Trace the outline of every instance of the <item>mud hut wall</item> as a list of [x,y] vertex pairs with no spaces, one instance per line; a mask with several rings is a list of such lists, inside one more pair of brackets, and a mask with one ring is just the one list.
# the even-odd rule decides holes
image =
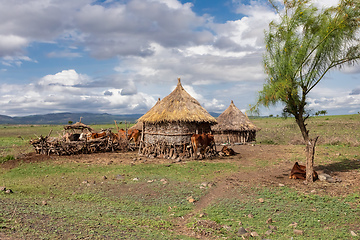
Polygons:
[[215,132],[214,135],[215,142],[218,144],[227,143],[243,143],[255,141],[256,137],[256,131],[225,131],[221,132]]
[[191,136],[195,133],[211,132],[210,124],[208,123],[181,122],[162,122],[160,123],[153,124],[147,123],[145,124],[144,135],[144,142],[148,143],[153,144],[160,142],[164,142],[170,145],[178,145],[190,142]]

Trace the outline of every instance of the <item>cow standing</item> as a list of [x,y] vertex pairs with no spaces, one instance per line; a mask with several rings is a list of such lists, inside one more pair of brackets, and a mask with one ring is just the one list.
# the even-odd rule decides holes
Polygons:
[[132,139],[133,140],[135,144],[135,148],[138,144],[140,139],[140,131],[136,129],[129,129],[128,132],[128,137],[129,143]]
[[209,133],[204,133],[200,134],[193,134],[191,138],[191,142],[194,153],[197,159],[197,150],[200,149],[200,154],[205,154],[206,148],[208,147],[212,148],[215,146],[214,135],[213,135]]

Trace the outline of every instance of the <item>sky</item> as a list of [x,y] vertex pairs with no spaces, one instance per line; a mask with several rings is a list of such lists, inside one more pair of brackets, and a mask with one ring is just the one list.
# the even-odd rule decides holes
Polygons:
[[[158,98],[164,98],[176,87],[177,78],[181,78],[182,85],[188,93],[200,102],[207,111],[221,113],[229,106],[232,100],[241,111],[249,110],[249,105],[256,103],[257,94],[262,88],[266,77],[262,64],[264,49],[263,37],[269,23],[277,17],[266,0],[75,0],[0,0],[0,115],[16,116],[68,112],[84,112],[118,114],[144,114],[156,103]],[[331,71],[309,95],[309,108],[314,111],[325,110],[331,115],[359,113],[360,109],[360,66],[356,66],[339,71]],[[282,105],[260,109],[260,115],[281,114]],[[321,7],[336,4],[337,0],[319,0],[315,3]]]

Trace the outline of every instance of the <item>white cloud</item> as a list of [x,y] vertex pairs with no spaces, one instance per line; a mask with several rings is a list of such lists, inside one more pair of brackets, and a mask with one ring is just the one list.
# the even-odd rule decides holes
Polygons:
[[125,56],[139,56],[144,57],[153,55],[154,51],[151,47],[151,43],[156,43],[165,47],[172,47],[183,46],[206,43],[212,41],[213,37],[209,31],[199,31],[195,29],[202,27],[205,19],[197,16],[192,12],[188,4],[183,5],[176,1],[154,1],[132,0],[124,4],[115,4],[110,7],[98,5],[88,5],[81,9],[75,18],[77,27],[84,35],[84,43],[93,56],[100,58],[110,58],[118,55]]
[[17,56],[4,56],[2,59],[1,63],[6,66],[21,66],[23,62],[36,62],[38,61],[29,58],[28,56],[19,55]]
[[319,88],[314,88],[308,98],[309,108],[315,111],[322,110],[326,110],[329,112],[337,112],[340,110],[345,114],[356,113],[359,111],[360,101],[360,95],[358,94],[352,95],[348,89],[344,89],[340,88],[334,89],[323,87]]
[[[4,107],[1,113],[18,114],[20,110],[25,113],[72,111],[97,111],[113,113],[143,113],[155,104],[157,97],[163,98],[170,93],[169,89],[177,83],[176,78],[181,77],[183,85],[207,110],[220,112],[228,106],[232,99],[240,109],[246,109],[249,103],[254,103],[257,91],[261,89],[265,75],[262,68],[263,40],[263,33],[270,21],[277,17],[264,0],[252,0],[245,4],[241,0],[231,2],[237,4],[233,10],[240,15],[238,19],[219,24],[213,21],[215,17],[208,14],[201,15],[194,12],[192,3],[183,4],[177,0],[131,0],[121,1],[109,0],[105,1],[83,0],[34,0],[30,1],[16,0],[10,1],[0,0],[0,62],[9,68],[0,71],[2,79],[12,79],[11,73],[13,69],[23,70],[23,62],[36,62],[38,56],[45,56],[54,62],[76,58],[81,60],[81,67],[71,66],[55,74],[43,73],[41,78],[32,76],[27,68],[24,73],[27,77],[23,80],[24,84],[2,84],[0,91],[0,104]],[[337,106],[357,106],[357,95],[348,96],[353,88],[335,92],[322,87],[320,91],[316,91],[311,97],[311,106],[321,108],[342,109]],[[96,68],[96,59],[107,59],[105,70]],[[358,67],[344,69],[344,73],[353,74],[360,71]],[[47,48],[37,52],[39,44],[32,43],[48,43]],[[93,57],[91,65],[86,69],[86,59],[89,55]],[[338,1],[317,1],[320,5],[336,3]],[[39,68],[50,69],[42,62],[38,62]],[[80,69],[84,73],[79,73],[72,69]],[[332,105],[326,103],[328,99]]]
[[26,47],[29,42],[27,39],[19,36],[13,35],[12,34],[8,35],[0,34],[0,57],[3,57],[9,55],[9,54],[18,53],[22,52],[24,47]]
[[75,70],[71,69],[72,70],[64,70],[61,72],[57,73],[54,75],[48,75],[39,80],[38,83],[40,85],[53,85],[68,86],[72,86],[76,84],[80,84],[84,83],[88,81],[88,77],[84,75],[78,74]]
[[[19,115],[36,114],[52,112],[82,112],[82,111],[102,113],[123,114],[144,112],[155,104],[156,100],[151,96],[145,93],[137,93],[136,91],[131,94],[122,94],[123,91],[129,91],[129,89],[117,89],[104,87],[100,88],[95,88],[90,85],[85,85],[92,81],[87,75],[79,74],[74,70],[64,70],[53,75],[48,75],[38,80],[35,84],[31,83],[27,85],[5,84],[0,84],[0,104],[4,106],[0,114],[5,114],[15,116]],[[131,82],[126,87],[134,85]],[[112,94],[104,94],[106,92]]]

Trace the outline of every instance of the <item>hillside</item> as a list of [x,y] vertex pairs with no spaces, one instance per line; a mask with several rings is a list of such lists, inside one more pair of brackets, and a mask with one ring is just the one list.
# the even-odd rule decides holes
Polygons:
[[[132,123],[137,122],[135,121],[143,115],[141,114],[114,115],[105,113],[104,114],[84,113],[50,113],[52,114],[38,115],[32,115],[20,117],[12,117],[4,115],[0,115],[0,124],[48,124],[61,125],[68,124],[69,121],[76,122],[80,121],[80,117],[82,117],[82,122],[86,124],[109,124],[114,122],[115,119],[118,122],[128,122]],[[220,114],[217,113],[209,113],[216,118]]]
[[115,119],[118,122],[123,122],[125,121],[130,122],[134,122],[143,115],[139,114],[119,115],[114,115],[103,113],[105,114],[81,113],[52,113],[54,114],[36,115],[32,115],[20,117],[11,117],[3,115],[0,115],[0,124],[58,124],[62,125],[66,124],[70,121],[74,122],[74,123],[79,121],[82,116],[82,122],[86,124],[102,124],[113,123]]

